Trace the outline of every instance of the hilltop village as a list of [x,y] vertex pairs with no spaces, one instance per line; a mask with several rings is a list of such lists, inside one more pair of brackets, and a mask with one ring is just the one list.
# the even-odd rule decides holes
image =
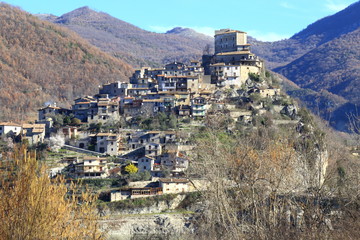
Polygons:
[[[135,71],[128,82],[115,82],[102,85],[94,96],[85,96],[75,99],[71,109],[62,108],[52,104],[38,110],[38,120],[32,124],[0,123],[0,135],[10,137],[16,141],[26,141],[30,145],[38,145],[47,142],[51,145],[55,138],[62,139],[60,147],[85,154],[85,157],[69,157],[62,159],[61,166],[53,169],[50,175],[63,174],[69,178],[110,178],[122,171],[129,173],[142,173],[151,183],[140,186],[123,188],[112,192],[111,201],[154,195],[192,191],[194,187],[187,177],[186,171],[191,165],[191,157],[193,146],[188,128],[206,126],[207,116],[228,117],[228,125],[224,126],[231,132],[235,125],[256,127],[256,124],[279,124],[291,122],[298,123],[296,118],[297,110],[289,98],[280,91],[279,83],[265,70],[263,61],[251,52],[245,32],[227,29],[222,29],[215,32],[215,54],[204,54],[201,61],[192,61],[187,64],[176,62],[170,63],[161,68],[144,67]],[[274,121],[268,118],[269,114],[276,116]]]

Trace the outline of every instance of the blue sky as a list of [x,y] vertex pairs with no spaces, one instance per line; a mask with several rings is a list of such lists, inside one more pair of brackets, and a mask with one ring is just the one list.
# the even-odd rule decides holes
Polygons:
[[212,36],[215,29],[226,28],[230,28],[245,31],[250,35],[265,41],[272,41],[290,37],[315,21],[326,16],[331,15],[343,9],[358,0],[246,0],[229,0],[225,1],[211,0],[180,0],[176,1],[164,0],[65,0],[59,1],[39,0],[9,0],[4,2],[17,6],[24,10],[34,14],[41,13],[50,13],[58,16],[83,6],[88,6],[97,11],[105,12],[115,17],[147,30],[157,32],[163,32],[177,26],[188,27]]

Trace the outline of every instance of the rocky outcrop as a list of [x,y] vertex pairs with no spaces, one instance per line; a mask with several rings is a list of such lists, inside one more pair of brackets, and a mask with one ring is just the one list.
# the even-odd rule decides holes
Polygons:
[[280,113],[290,117],[291,119],[295,119],[297,115],[297,113],[298,111],[296,106],[292,104],[288,105],[284,106],[284,107],[280,112]]
[[147,214],[162,213],[160,212],[175,210],[184,199],[186,195],[177,195],[174,199],[167,201],[157,201],[159,202],[154,201],[154,202],[151,206],[135,208],[121,209],[117,209],[107,210],[106,213],[108,215],[116,216],[130,214]]
[[189,234],[192,234],[194,230],[194,227],[192,223],[192,218],[190,215],[176,214],[162,214],[158,215],[146,215],[126,216],[116,219],[110,219],[102,221],[101,224],[104,229],[107,229],[108,235],[108,239],[117,239],[121,240],[130,239],[158,239],[159,237],[167,239],[179,239],[179,235],[183,237]]

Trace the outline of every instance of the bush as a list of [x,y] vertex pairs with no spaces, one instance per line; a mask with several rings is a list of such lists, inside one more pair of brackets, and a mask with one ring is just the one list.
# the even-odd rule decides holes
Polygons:
[[129,179],[131,181],[147,181],[151,180],[151,176],[149,171],[144,171],[146,172],[139,172],[132,174],[130,174]]
[[113,185],[114,179],[83,179],[79,182],[83,185],[86,185],[96,187],[96,188],[109,187]]
[[253,81],[258,82],[262,82],[262,81],[259,75],[254,73],[249,73],[249,78]]
[[172,200],[178,195],[174,194],[166,194],[164,195],[160,195],[152,197],[141,198],[133,199],[128,199],[120,201],[112,202],[108,203],[108,207],[112,210],[120,210],[136,208],[150,207],[151,206],[162,201],[167,201],[167,202]]
[[252,93],[249,98],[251,98],[249,99],[253,102],[257,102],[260,101],[261,97],[262,96],[258,93]]
[[132,163],[128,164],[125,168],[125,171],[129,174],[134,174],[138,172],[138,168],[133,164]]
[[185,209],[187,208],[193,204],[201,200],[202,196],[202,193],[198,191],[199,192],[192,192],[186,193],[186,195],[184,199],[179,205],[177,208],[180,209]]
[[[34,152],[26,152],[27,150],[23,147],[20,149],[16,149],[10,161],[1,162],[0,173],[1,178],[0,183],[0,214],[2,221],[0,228],[0,239],[36,239],[40,240],[51,239],[89,239],[89,235],[94,239],[104,239],[99,229],[97,213],[94,210],[97,197],[88,191],[82,191],[75,183],[68,186],[65,183],[65,179],[61,177],[54,179],[50,179],[45,165],[41,166],[39,165]],[[81,198],[78,197],[70,193],[81,193]]]

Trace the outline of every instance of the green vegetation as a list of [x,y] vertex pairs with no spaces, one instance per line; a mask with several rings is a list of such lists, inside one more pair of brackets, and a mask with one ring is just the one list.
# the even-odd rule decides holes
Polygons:
[[159,112],[159,113],[152,117],[143,119],[143,118],[138,117],[140,118],[134,120],[139,124],[139,128],[150,130],[165,130],[174,129],[178,126],[178,121],[176,115],[172,113],[168,115],[167,114],[163,112]]
[[263,81],[260,76],[260,75],[253,73],[249,73],[249,78],[254,81],[259,83]]
[[138,208],[149,207],[159,202],[164,201],[170,201],[174,199],[177,195],[175,194],[166,194],[162,195],[158,195],[158,196],[144,198],[130,199],[119,201],[107,203],[106,204],[109,208],[109,209],[113,211],[117,211],[125,209],[131,209]]
[[202,197],[202,193],[198,191],[196,192],[190,192],[185,194],[185,198],[184,199],[179,205],[177,209],[186,209],[192,205],[200,201],[201,201]]

